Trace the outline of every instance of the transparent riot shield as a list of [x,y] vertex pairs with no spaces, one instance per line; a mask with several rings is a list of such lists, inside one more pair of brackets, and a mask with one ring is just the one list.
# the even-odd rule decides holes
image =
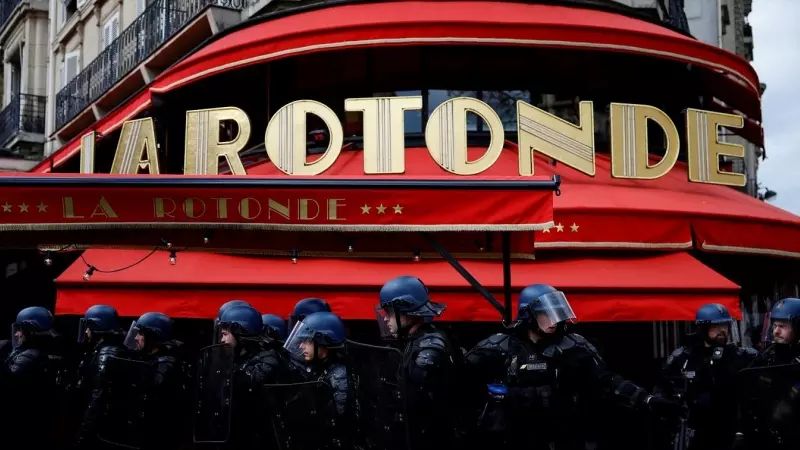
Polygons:
[[234,348],[226,344],[218,344],[203,348],[200,352],[200,358],[196,372],[196,381],[195,404],[193,420],[194,443],[226,443],[230,437],[232,408],[234,362]]
[[800,433],[797,428],[800,423],[800,364],[790,364],[765,367],[748,368],[738,373],[738,381],[740,400],[740,432],[749,445],[755,445],[765,448],[800,448]]
[[358,427],[366,448],[378,450],[410,450],[409,426],[406,402],[407,397],[404,392],[401,370],[403,361],[403,352],[393,347],[372,345],[348,340],[346,344],[347,365],[351,373],[355,375],[354,389],[359,410],[357,412]]
[[265,385],[264,389],[267,405],[273,413],[272,418],[272,424],[277,448],[281,450],[316,450],[330,447],[333,440],[334,432],[330,426],[336,414],[331,387],[323,381],[312,381],[310,382]]
[[148,393],[151,389],[151,382],[153,375],[153,366],[145,362],[124,358],[110,357],[107,363],[107,383],[104,393],[104,407],[98,417],[98,439],[104,443],[119,447],[134,449],[142,448],[144,443],[146,410],[147,406],[146,402]]

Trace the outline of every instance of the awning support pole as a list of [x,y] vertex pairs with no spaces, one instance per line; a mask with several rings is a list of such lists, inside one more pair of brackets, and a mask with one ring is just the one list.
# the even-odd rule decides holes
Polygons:
[[503,305],[466,270],[429,232],[421,232],[421,234],[426,241],[475,289],[499,312],[505,317],[507,313]]
[[501,234],[501,245],[503,273],[504,301],[504,305],[503,320],[506,325],[510,325],[512,320],[512,296],[511,273],[511,237],[510,232],[504,230]]

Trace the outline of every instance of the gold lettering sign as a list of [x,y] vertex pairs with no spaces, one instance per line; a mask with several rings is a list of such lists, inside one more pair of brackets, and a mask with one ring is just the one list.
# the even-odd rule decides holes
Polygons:
[[95,151],[96,133],[92,131],[81,136],[80,159],[80,173],[94,173]]
[[579,125],[575,125],[522,101],[517,101],[517,116],[519,163],[519,174],[525,176],[534,175],[534,152],[539,152],[591,176],[595,176],[593,103],[589,101],[580,102],[579,108],[580,112]]
[[745,186],[747,178],[743,174],[724,172],[719,169],[719,155],[725,155],[743,158],[746,150],[740,145],[720,142],[718,138],[719,127],[741,128],[745,125],[741,116],[691,109],[686,110],[688,163],[689,181],[734,186]]
[[[289,175],[319,175],[331,167],[339,156],[343,140],[343,130],[341,122],[333,111],[322,103],[308,100],[292,102],[278,110],[269,121],[265,135],[265,144],[268,155],[272,163],[279,169]],[[307,117],[309,113],[316,115],[325,123],[329,132],[329,144],[323,155],[313,162],[308,162],[306,155],[307,129]]]
[[146,169],[150,175],[156,175],[160,173],[157,151],[157,143],[155,134],[154,123],[152,117],[124,122],[111,168],[111,173],[118,174],[137,174]]
[[345,111],[363,111],[363,142],[364,174],[400,174],[405,172],[404,155],[405,148],[404,121],[404,112],[422,109],[422,96],[410,96],[408,97],[386,97],[349,99],[345,100]]
[[[238,108],[232,107],[187,111],[186,116],[186,126],[184,164],[184,174],[194,175],[219,174],[219,157],[224,157],[233,175],[246,175],[244,168],[238,153],[246,146],[251,134],[251,125],[248,117],[245,112]],[[222,127],[223,122],[234,121],[238,130],[236,136],[230,136],[225,134],[233,128],[229,126]]]
[[[476,175],[488,169],[500,158],[504,144],[504,129],[501,119],[489,105],[475,98],[460,97],[447,100],[431,113],[425,129],[426,144],[431,157],[443,169],[456,175]],[[316,101],[300,100],[282,107],[270,119],[265,132],[265,147],[271,162],[286,175],[309,176],[322,174],[333,166],[341,151],[344,133],[340,120],[330,108]],[[673,168],[679,157],[680,139],[676,126],[667,114],[651,105],[612,103],[610,107],[611,153],[611,176],[616,178],[655,179],[663,176]],[[538,152],[591,176],[595,176],[595,155],[593,103],[585,100],[579,104],[579,124],[573,124],[522,101],[517,101],[519,176],[534,175],[534,152]],[[249,119],[242,109],[227,107],[186,112],[185,175],[217,174],[221,156],[225,159],[234,175],[247,175],[238,154],[247,144],[251,131]],[[404,111],[422,109],[422,96],[345,99],[345,111],[363,114],[364,174],[397,174],[405,172],[404,147]],[[686,122],[689,180],[693,182],[742,186],[746,182],[744,175],[720,171],[718,160],[720,155],[744,157],[744,148],[740,145],[719,142],[718,127],[742,128],[742,116],[687,109]],[[135,174],[146,168],[151,175],[159,173],[156,138],[152,118],[124,122],[111,172]],[[229,198],[217,198],[212,202],[201,204],[164,198],[154,200],[156,218],[174,217],[177,209],[189,217],[200,216],[215,205],[217,218],[229,217]],[[329,143],[324,153],[310,162],[307,157],[307,114],[318,116],[329,130]],[[470,161],[468,143],[468,112],[480,116],[491,136],[489,147],[480,158]],[[652,120],[664,134],[664,156],[654,164],[650,164],[648,124]],[[95,132],[90,132],[81,137],[81,173],[93,173]],[[301,200],[296,210],[300,220],[312,220],[322,213],[320,204],[312,200]],[[253,219],[262,213],[262,204],[253,198],[236,204],[242,217]],[[263,206],[269,214],[289,218],[290,204],[271,199]],[[338,220],[338,203],[324,205],[330,220]],[[79,217],[65,198],[64,217]]]
[[[629,104],[612,103],[610,116],[611,122],[611,143],[612,175],[616,178],[649,179],[655,179],[664,175],[673,168],[678,159],[680,143],[677,128],[671,119],[662,111],[652,106]],[[658,124],[666,134],[666,151],[664,157],[656,164],[650,166],[649,159],[647,126],[649,119]]]
[[[448,100],[437,107],[431,115],[426,126],[425,135],[426,144],[431,155],[440,167],[454,174],[461,175],[473,175],[481,173],[493,165],[501,155],[504,141],[504,131],[501,119],[489,105],[477,99],[461,97]],[[467,127],[467,112],[472,112],[482,118],[490,133],[490,144],[486,153],[475,161],[469,161],[468,156]]]

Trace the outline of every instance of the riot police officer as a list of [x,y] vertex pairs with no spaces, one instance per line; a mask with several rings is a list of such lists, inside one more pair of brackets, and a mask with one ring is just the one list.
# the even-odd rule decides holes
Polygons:
[[89,346],[79,366],[78,381],[82,419],[78,439],[78,446],[84,448],[95,448],[98,444],[96,439],[98,415],[105,406],[105,401],[108,397],[107,393],[108,377],[107,365],[111,358],[125,356],[126,349],[123,345],[123,334],[119,322],[118,313],[113,307],[105,305],[95,305],[86,310],[84,317],[80,319],[79,328],[78,342]]
[[273,341],[280,342],[282,346],[286,339],[287,335],[287,328],[286,321],[277,315],[271,314],[263,314],[262,316],[263,330],[264,336]]
[[394,346],[378,347],[352,341],[347,345],[360,379],[358,393],[362,423],[368,447],[390,449],[411,448],[418,449],[452,447],[457,446],[457,423],[460,409],[458,403],[462,395],[457,386],[464,375],[459,371],[463,365],[463,353],[446,331],[433,324],[434,319],[442,314],[447,305],[431,301],[427,287],[418,277],[402,276],[389,281],[381,288],[376,309],[379,329],[383,338],[395,342]]
[[[143,374],[145,379],[139,381],[144,389],[143,396],[136,396],[133,412],[142,420],[141,427],[136,430],[141,440],[140,448],[147,450],[152,449],[168,449],[177,448],[184,427],[182,405],[186,404],[184,396],[185,375],[182,370],[183,357],[182,352],[182,342],[172,339],[173,320],[166,315],[158,312],[147,312],[132,323],[125,340],[125,345],[136,352],[137,360],[145,367],[121,367],[118,373],[124,371],[130,374]],[[123,362],[119,357],[111,361]]]
[[221,342],[234,348],[233,389],[238,395],[233,398],[233,406],[231,438],[232,448],[260,448],[272,436],[261,436],[260,431],[264,428],[263,424],[269,420],[261,394],[264,385],[278,383],[284,379],[285,364],[282,357],[273,349],[268,348],[262,335],[263,325],[261,315],[253,307],[240,305],[228,308],[220,317]]
[[526,447],[536,449],[584,449],[593,437],[585,425],[597,421],[589,415],[595,407],[593,403],[604,397],[610,397],[629,407],[638,409],[649,408],[665,413],[680,410],[676,403],[652,396],[642,388],[614,373],[610,372],[592,344],[583,337],[568,330],[568,324],[575,323],[577,319],[565,295],[549,285],[537,284],[524,288],[519,297],[516,326],[511,332],[494,335],[478,343],[464,358],[477,386],[482,386],[485,398],[477,422],[478,432],[505,443],[506,448]]
[[276,409],[275,428],[279,446],[283,448],[309,450],[343,448],[353,448],[353,421],[356,405],[351,382],[344,356],[346,336],[345,326],[341,319],[333,313],[324,311],[310,314],[297,322],[286,340],[284,348],[304,361],[307,373],[306,382],[300,383],[267,386],[268,397]]
[[217,344],[220,343],[220,336],[219,323],[222,316],[226,310],[232,307],[237,306],[251,306],[248,302],[241,300],[232,300],[225,303],[218,309],[218,313],[216,317],[214,322],[213,337],[213,344]]
[[56,334],[53,329],[53,316],[47,309],[37,306],[21,309],[12,325],[11,341],[13,349],[0,368],[0,398],[6,406],[6,417],[2,422],[4,442],[9,448],[34,445],[43,448],[50,448],[55,432],[54,402],[57,394],[56,383],[59,355],[54,350],[54,341]]
[[764,352],[762,357],[769,366],[791,364],[800,364],[800,299],[794,298],[786,298],[776,303],[771,310],[769,316],[766,320],[768,324],[768,328],[764,334],[772,344]]
[[[733,320],[727,308],[720,304],[707,304],[699,308],[695,317],[696,330],[689,345],[678,348],[669,356],[663,368],[662,379],[655,392],[661,397],[682,399],[689,408],[686,426],[694,432],[687,445],[688,449],[728,450],[735,439],[737,415],[737,374],[750,365],[758,355],[754,349],[738,347],[730,342]],[[687,436],[676,436],[678,440]]]
[[310,314],[318,312],[331,312],[332,310],[329,304],[323,299],[311,297],[300,300],[295,306],[288,320],[288,329],[290,330],[294,328],[296,324]]
[[753,367],[740,372],[740,389],[742,393],[742,440],[746,442],[750,448],[769,450],[784,450],[800,448],[800,368],[800,305],[800,298],[786,298],[776,303],[765,319],[765,337],[773,343],[759,356]]

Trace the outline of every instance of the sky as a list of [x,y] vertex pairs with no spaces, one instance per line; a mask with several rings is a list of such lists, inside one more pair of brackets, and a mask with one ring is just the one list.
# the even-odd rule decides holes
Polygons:
[[769,203],[800,215],[800,0],[754,0],[749,20],[753,30],[754,57],[753,64],[762,82],[768,85],[762,99],[763,123],[767,159],[759,166],[758,181],[761,186],[776,191],[778,196]]

